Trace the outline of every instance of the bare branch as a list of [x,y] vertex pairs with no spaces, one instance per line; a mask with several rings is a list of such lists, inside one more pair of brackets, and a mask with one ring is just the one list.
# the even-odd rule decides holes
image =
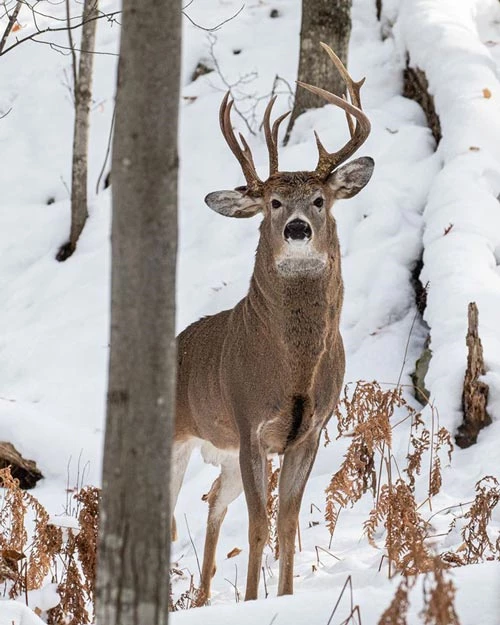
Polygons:
[[243,10],[245,7],[244,3],[237,12],[230,17],[224,20],[215,26],[213,27],[204,27],[196,22],[186,13],[185,9],[191,5],[194,0],[191,0],[182,10],[182,14],[196,27],[204,31],[209,32],[214,32],[220,29],[222,26],[236,18]]
[[111,150],[111,146],[113,135],[114,126],[116,113],[116,105],[114,106],[112,118],[108,137],[108,141],[104,160],[96,185],[96,196],[99,192],[99,189],[101,180],[104,174],[105,169],[108,161]]
[[76,55],[73,38],[72,31],[69,27],[70,27],[71,23],[70,0],[66,0],[66,21],[68,29],[68,37],[69,45],[71,49],[72,63],[73,85],[73,89],[75,89],[77,84],[77,62]]
[[[14,9],[11,15],[10,15],[8,23],[0,42],[0,55],[2,54],[8,38],[15,24],[22,4],[22,0],[18,0]],[[7,10],[4,3],[5,10],[7,15]]]
[[[76,24],[69,26],[65,25],[64,27],[48,27],[39,30],[18,40],[13,44],[7,48],[0,51],[0,57],[19,45],[29,40],[34,40],[40,43],[40,40],[35,40],[35,38],[42,34],[58,32],[62,32],[78,28],[91,21],[106,18],[110,21],[114,21],[114,17],[122,12],[120,11],[116,11],[106,14],[100,14],[90,18],[87,20],[83,20]],[[58,44],[53,44],[61,48],[64,46],[59,46]],[[47,41],[42,43],[48,43]]]

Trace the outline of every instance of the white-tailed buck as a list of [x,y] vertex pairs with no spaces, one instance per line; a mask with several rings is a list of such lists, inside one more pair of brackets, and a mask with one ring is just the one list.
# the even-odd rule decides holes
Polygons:
[[269,177],[264,182],[258,177],[249,146],[241,135],[239,143],[231,126],[230,114],[233,103],[226,94],[220,107],[220,124],[225,140],[242,168],[246,186],[211,193],[204,199],[210,208],[227,217],[251,217],[261,212],[263,216],[253,275],[247,295],[232,309],[198,320],[181,333],[178,340],[178,375],[177,408],[173,462],[172,498],[175,505],[192,448],[200,446],[204,460],[222,467],[207,497],[209,508],[201,581],[201,596],[208,599],[215,566],[215,553],[221,525],[229,504],[244,490],[248,509],[249,525],[249,556],[245,599],[257,599],[262,553],[269,535],[266,509],[267,487],[267,459],[270,454],[282,454],[277,525],[280,557],[278,595],[292,593],[295,538],[303,492],[315,458],[322,429],[335,408],[343,382],[345,362],[339,323],[343,299],[340,250],[335,221],[330,212],[335,199],[354,197],[371,178],[374,162],[367,156],[342,165],[369,136],[370,123],[361,108],[360,89],[364,81],[354,82],[331,49],[322,44],[347,84],[351,103],[319,88],[302,83],[298,84],[344,110],[352,137],[338,152],[328,153],[316,134],[319,158],[315,171],[281,172],[278,168],[278,129],[286,114],[270,125],[270,117],[275,98],[271,100],[264,114],[264,128],[269,156]]

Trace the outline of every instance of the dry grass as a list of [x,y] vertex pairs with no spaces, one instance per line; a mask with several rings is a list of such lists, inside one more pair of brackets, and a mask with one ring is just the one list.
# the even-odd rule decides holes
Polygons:
[[20,489],[18,481],[11,477],[10,468],[0,470],[0,485],[4,490],[0,503],[0,581],[4,583],[4,596],[27,599],[29,592],[40,588],[47,582],[56,583],[60,600],[59,604],[47,613],[47,622],[53,624],[78,625],[93,622],[94,585],[96,561],[99,498],[99,489],[89,487],[79,490],[75,496],[79,530],[63,528],[50,521],[48,513],[35,497]]

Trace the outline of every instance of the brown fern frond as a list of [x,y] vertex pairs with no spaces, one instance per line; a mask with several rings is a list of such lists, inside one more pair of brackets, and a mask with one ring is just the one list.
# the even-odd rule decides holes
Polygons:
[[93,601],[94,595],[97,560],[99,517],[100,489],[93,487],[85,487],[74,496],[81,505],[78,518],[80,527],[80,530],[76,538],[76,546],[85,580],[85,589],[90,600]]
[[454,603],[456,590],[454,584],[450,579],[446,579],[442,564],[439,558],[435,557],[433,570],[424,577],[424,606],[420,614],[423,621],[424,625],[460,625]]
[[378,625],[407,625],[407,617],[409,605],[409,593],[414,584],[414,578],[403,576],[400,582],[389,607],[385,610],[378,621]]

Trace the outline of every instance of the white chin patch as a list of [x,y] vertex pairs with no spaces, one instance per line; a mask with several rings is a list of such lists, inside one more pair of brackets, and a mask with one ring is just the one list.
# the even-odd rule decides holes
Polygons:
[[316,275],[324,271],[327,264],[327,255],[317,252],[312,246],[310,241],[298,240],[292,240],[286,243],[281,254],[276,260],[276,266],[279,273],[285,277],[291,277],[303,275]]

